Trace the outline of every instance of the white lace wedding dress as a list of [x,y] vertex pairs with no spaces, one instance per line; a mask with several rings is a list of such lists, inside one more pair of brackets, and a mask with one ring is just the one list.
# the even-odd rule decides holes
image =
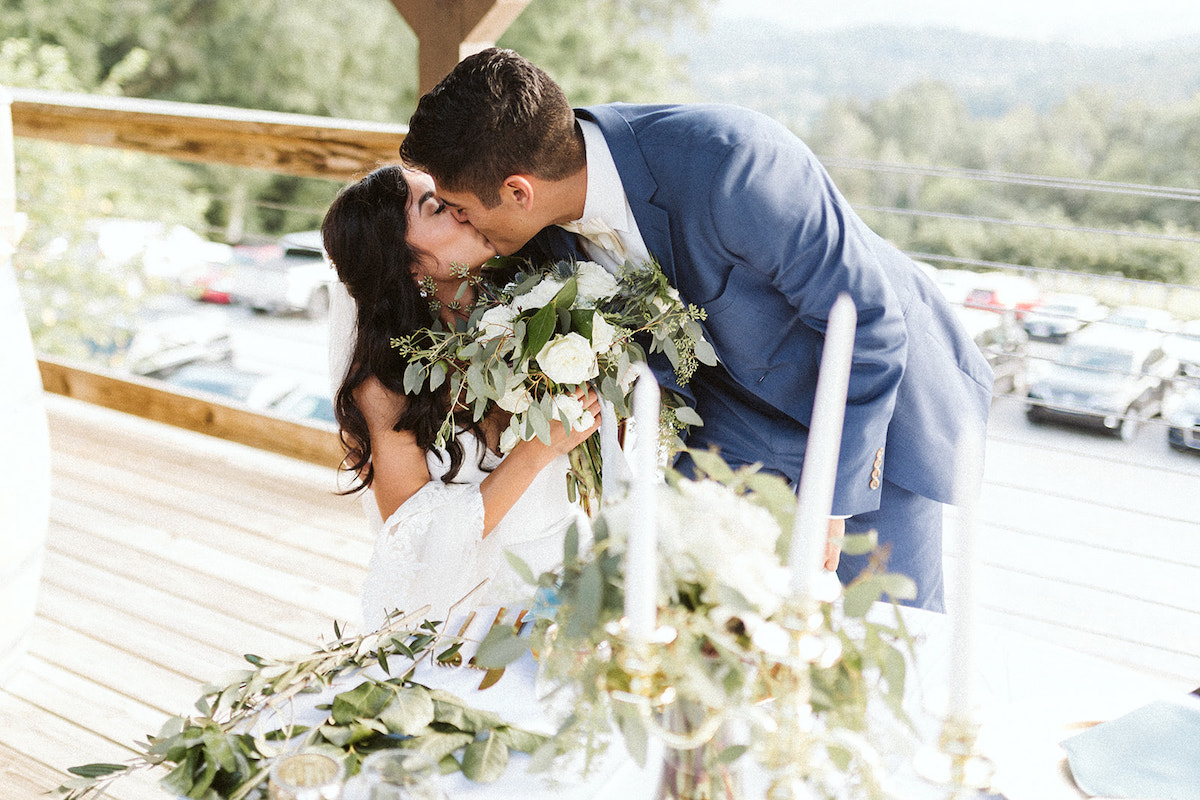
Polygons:
[[[561,456],[540,472],[530,486],[488,536],[483,536],[484,509],[479,484],[502,459],[478,446],[472,434],[464,433],[458,438],[468,454],[453,484],[441,482],[447,466],[430,453],[427,461],[432,479],[380,525],[363,591],[364,624],[370,631],[383,624],[387,612],[400,609],[411,613],[428,604],[427,619],[447,620],[453,607],[463,601],[456,610],[485,605],[527,605],[534,589],[520,577],[505,555],[506,551],[521,559],[537,575],[562,563],[564,534],[574,521],[584,535],[589,530],[586,515],[567,498],[565,475],[569,465],[567,457]],[[371,500],[372,523],[379,523],[379,513]],[[479,462],[480,449],[484,459],[482,469]]]
[[[366,631],[379,628],[389,611],[415,612],[428,605],[425,619],[446,620],[452,608],[459,613],[471,607],[527,602],[534,589],[523,581],[505,556],[506,550],[522,559],[536,575],[561,564],[564,535],[574,521],[584,535],[590,530],[585,513],[567,497],[565,475],[570,463],[564,455],[539,472],[526,492],[486,537],[482,536],[484,511],[479,485],[502,458],[481,448],[473,435],[463,432],[459,439],[467,456],[452,484],[442,483],[449,461],[432,452],[426,459],[432,479],[386,520],[381,519],[372,491],[361,494],[369,528],[375,532],[375,544],[362,594],[363,621]],[[336,285],[330,315],[330,371],[335,391],[347,369],[355,328],[354,303],[341,283]]]

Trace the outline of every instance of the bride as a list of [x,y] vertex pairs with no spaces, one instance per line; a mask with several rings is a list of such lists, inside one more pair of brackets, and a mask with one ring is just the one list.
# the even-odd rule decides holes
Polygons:
[[460,431],[444,450],[434,449],[434,439],[450,403],[447,387],[406,396],[403,389],[404,362],[391,346],[391,340],[438,323],[452,328],[474,299],[470,285],[460,296],[462,279],[454,274],[454,264],[476,270],[496,252],[470,224],[457,221],[438,197],[429,175],[397,166],[384,166],[343,189],[328,210],[322,225],[323,243],[346,292],[335,299],[330,322],[331,376],[341,382],[334,395],[335,411],[347,455],[343,465],[356,478],[350,492],[362,491],[369,521],[377,531],[362,598],[365,629],[378,629],[391,611],[420,612],[429,620],[446,620],[452,609],[517,602],[531,593],[504,556],[507,550],[522,559],[537,575],[561,562],[563,535],[572,522],[587,520],[568,498],[566,488],[567,453],[597,429],[601,415],[593,392],[582,398],[598,423],[585,430],[568,432],[555,424],[550,446],[536,439],[519,442],[507,456],[499,455],[498,438],[509,420],[498,408],[474,424],[468,411],[456,416]]

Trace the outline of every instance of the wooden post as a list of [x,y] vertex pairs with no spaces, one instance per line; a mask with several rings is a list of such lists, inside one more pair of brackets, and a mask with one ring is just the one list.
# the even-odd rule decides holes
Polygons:
[[33,621],[48,522],[50,469],[48,427],[39,375],[26,318],[18,293],[11,257],[20,238],[23,219],[16,214],[15,167],[10,94],[0,85],[0,684],[16,669],[25,649],[26,638]]
[[430,90],[463,58],[492,46],[528,4],[531,0],[390,0],[415,33],[418,40],[419,77],[418,92],[422,95]]

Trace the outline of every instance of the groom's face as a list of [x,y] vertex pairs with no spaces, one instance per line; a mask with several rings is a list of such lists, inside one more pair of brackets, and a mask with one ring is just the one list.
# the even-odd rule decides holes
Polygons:
[[522,190],[513,191],[507,184],[500,194],[500,204],[490,208],[484,205],[474,193],[468,191],[456,192],[439,191],[440,197],[459,220],[470,223],[482,234],[499,255],[510,255],[525,245],[544,225],[538,223]]

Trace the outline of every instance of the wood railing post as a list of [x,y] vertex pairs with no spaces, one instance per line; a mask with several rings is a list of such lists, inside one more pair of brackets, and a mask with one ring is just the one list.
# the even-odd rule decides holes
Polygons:
[[48,427],[40,379],[24,310],[18,293],[12,258],[23,228],[23,217],[16,212],[14,140],[11,113],[11,97],[6,89],[0,85],[0,684],[12,673],[25,650],[26,637],[33,622],[48,522],[50,472]]
[[390,0],[416,34],[418,41],[419,94],[426,93],[462,59],[493,45],[531,0]]

